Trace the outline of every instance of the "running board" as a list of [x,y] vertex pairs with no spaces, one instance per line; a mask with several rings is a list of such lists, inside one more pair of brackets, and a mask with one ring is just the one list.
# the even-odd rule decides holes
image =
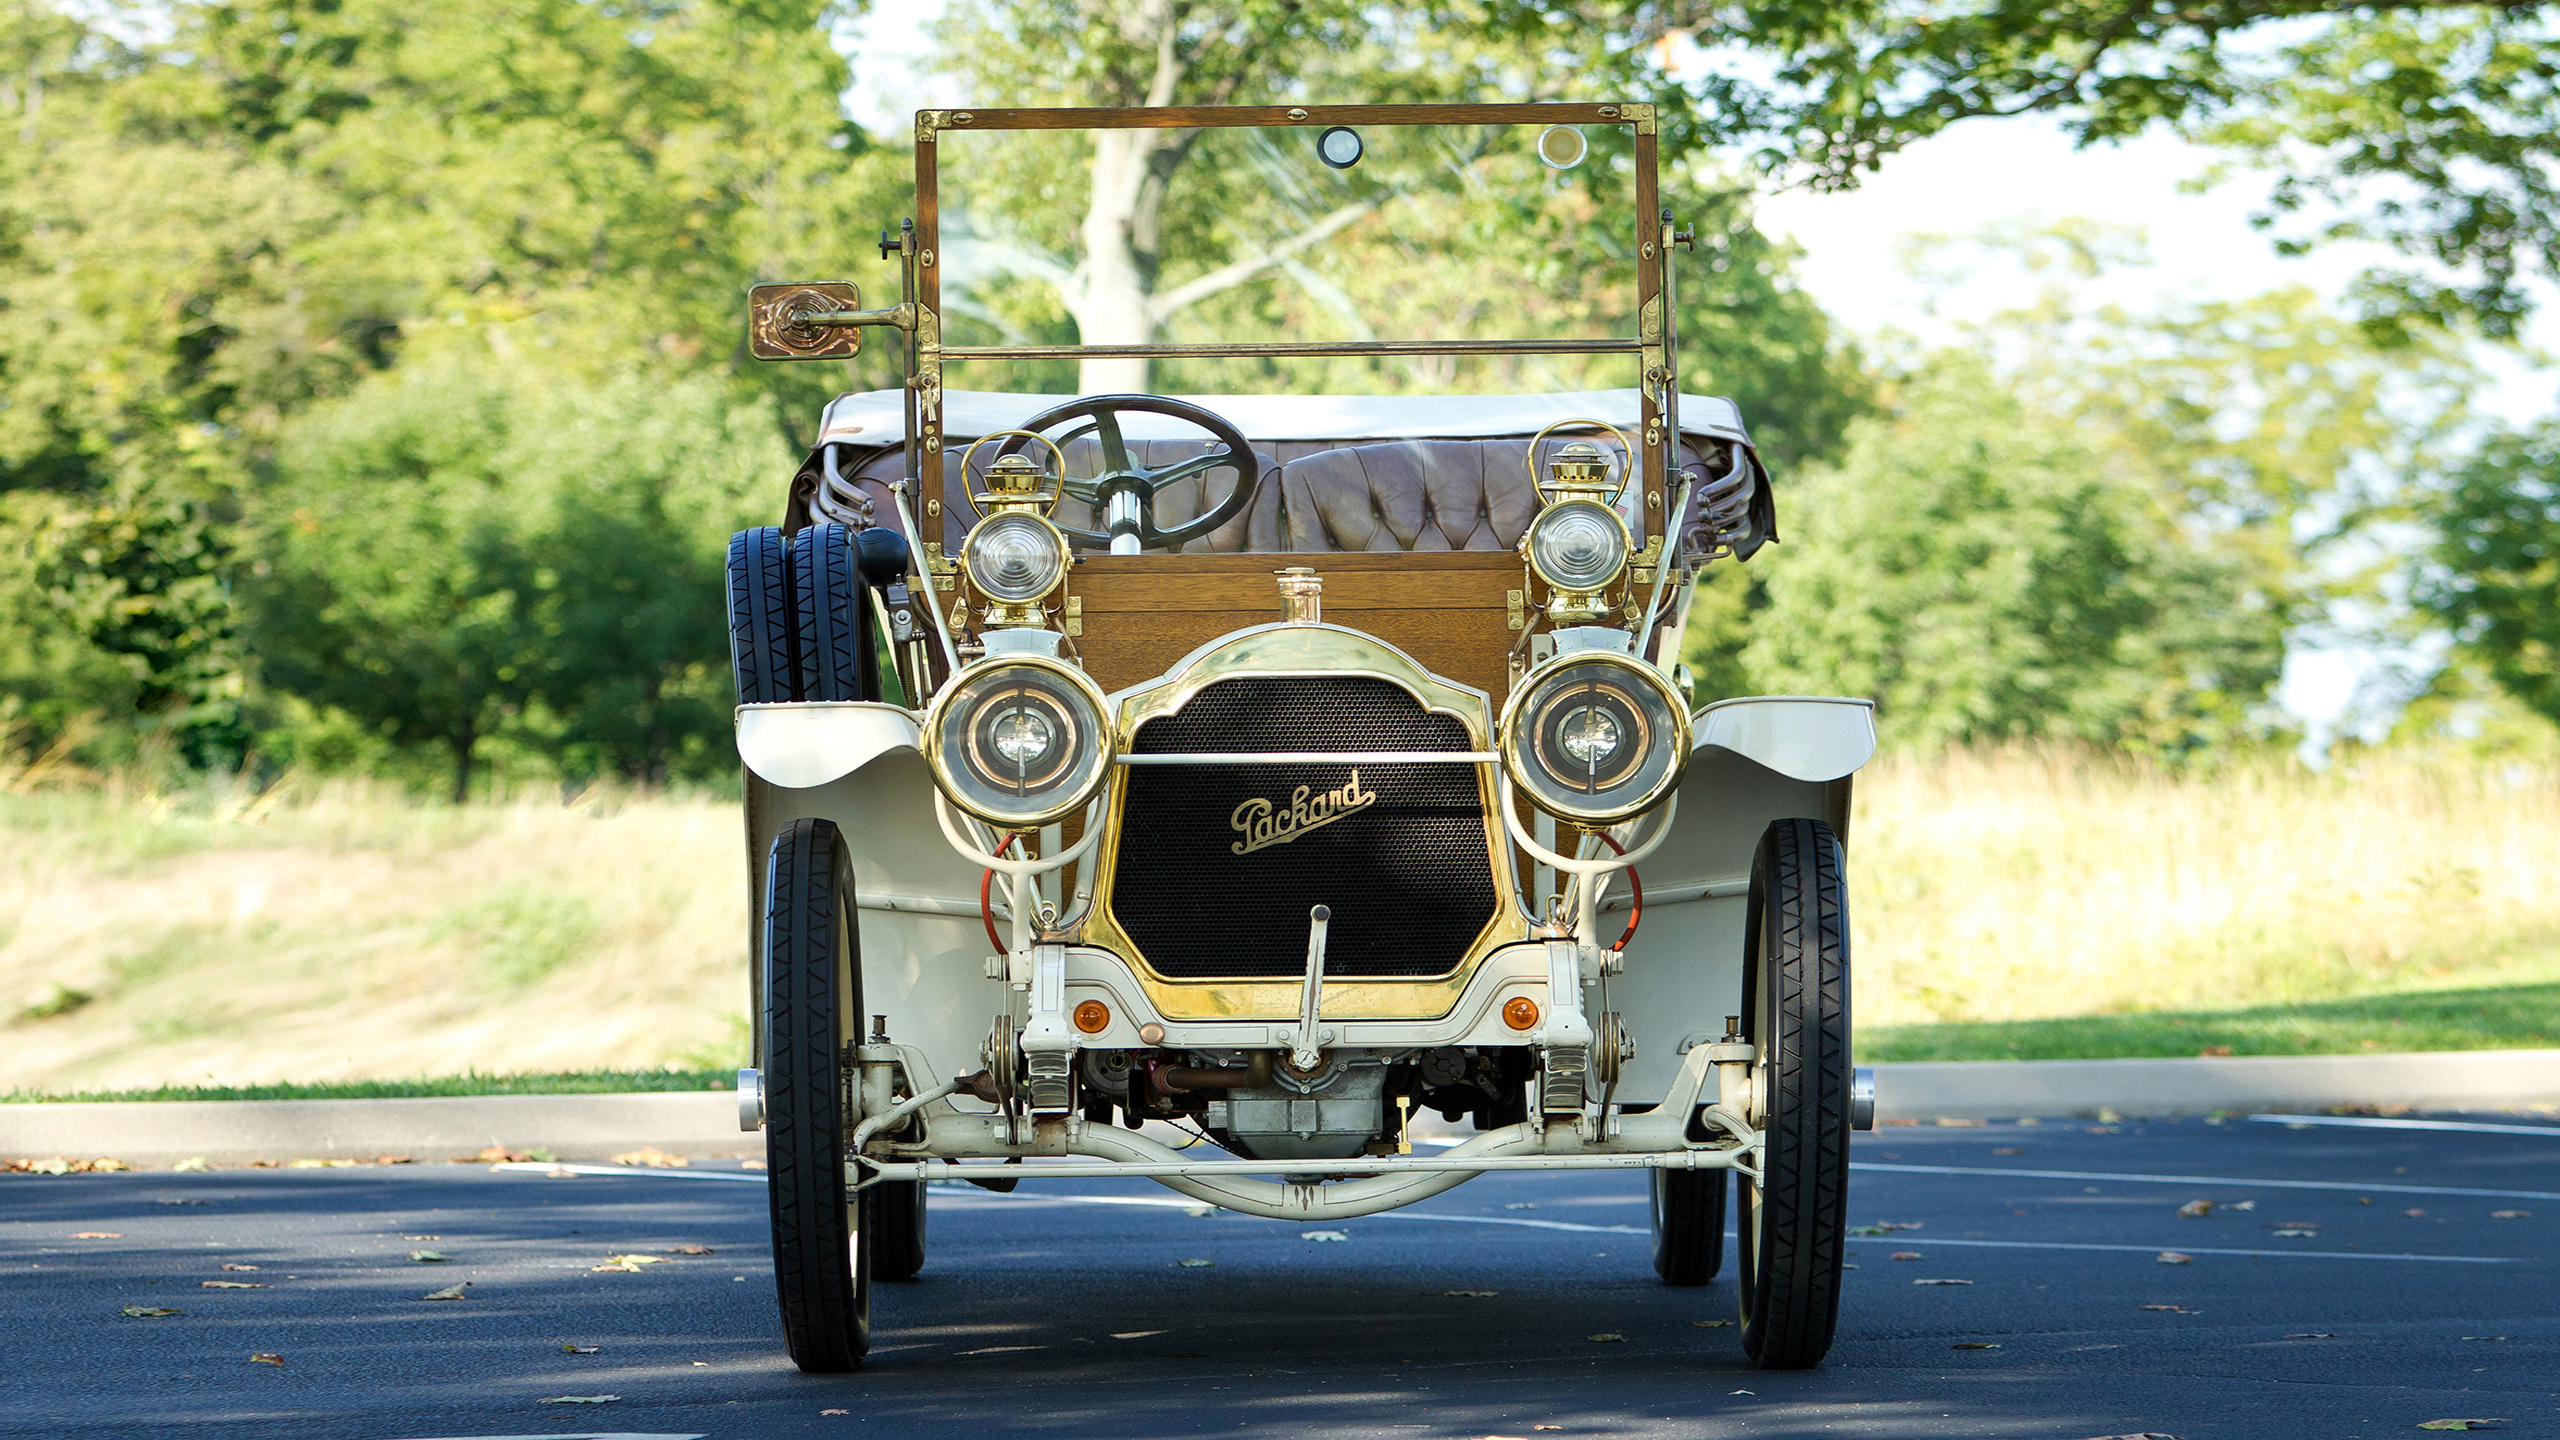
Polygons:
[[1741,1150],[1737,1148],[1646,1152],[1596,1152],[1567,1155],[1495,1156],[1429,1156],[1407,1155],[1271,1161],[1252,1159],[1154,1161],[1072,1160],[1028,1166],[1018,1163],[929,1159],[914,1162],[852,1161],[846,1165],[848,1182],[860,1186],[876,1181],[1146,1177],[1186,1177],[1270,1175],[1370,1176],[1415,1173],[1473,1174],[1496,1171],[1652,1169],[1692,1170],[1732,1168]]

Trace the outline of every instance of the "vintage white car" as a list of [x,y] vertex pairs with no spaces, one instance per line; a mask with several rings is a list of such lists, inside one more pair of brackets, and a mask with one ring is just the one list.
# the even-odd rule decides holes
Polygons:
[[[1680,393],[1671,255],[1687,241],[1658,203],[1653,110],[1629,104],[920,113],[917,219],[893,241],[901,303],[868,311],[844,281],[758,287],[750,341],[765,358],[841,358],[877,327],[903,348],[903,388],[843,395],[827,408],[780,524],[732,541],[731,615],[752,897],[753,1068],[740,1074],[741,1126],[765,1132],[783,1334],[801,1369],[843,1372],[865,1356],[873,1281],[911,1278],[926,1261],[926,1182],[1145,1176],[1208,1204],[1292,1221],[1339,1220],[1416,1203],[1490,1171],[1644,1170],[1652,1183],[1655,1269],[1669,1285],[1704,1285],[1721,1269],[1728,1171],[1738,1176],[1740,1338],[1760,1366],[1809,1367],[1830,1347],[1841,1288],[1849,1134],[1873,1109],[1851,1057],[1843,847],[1852,776],[1874,750],[1870,705],[1850,698],[1694,696],[1677,656],[1694,576],[1775,539],[1772,489],[1733,404]],[[1503,336],[1501,304],[1425,339],[1329,338],[1287,296],[1358,300],[1359,274],[1328,275],[1222,203],[1159,210],[1217,217],[1215,245],[1156,245],[1157,291],[1228,264],[1270,282],[1189,343],[1077,315],[1079,344],[1008,332],[999,305],[1028,283],[1001,186],[956,181],[971,159],[1081,195],[1172,145],[1230,194],[1298,195],[1295,210],[1446,236],[1471,203],[1568,212],[1593,247],[1575,281],[1634,334]],[[1237,394],[1041,393],[943,388],[963,361],[1026,384],[1232,371]],[[1421,1116],[1472,1122],[1472,1137],[1416,1146]],[[1303,393],[1303,380],[1366,373],[1375,393]],[[1614,367],[1626,388],[1538,388]],[[1150,1121],[1193,1128],[1210,1143],[1175,1148]],[[952,344],[964,315],[1004,344]]]

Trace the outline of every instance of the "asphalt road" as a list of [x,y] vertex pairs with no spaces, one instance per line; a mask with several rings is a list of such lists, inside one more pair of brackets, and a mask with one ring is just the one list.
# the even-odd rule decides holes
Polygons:
[[[1148,1182],[1036,1181],[1010,1196],[936,1188],[925,1276],[876,1290],[872,1364],[856,1377],[802,1377],[780,1353],[757,1178],[545,1175],[471,1165],[0,1177],[0,1435],[245,1437],[758,1436],[1909,1436],[2377,1438],[2443,1418],[2504,1418],[2508,1434],[2560,1435],[2560,1124],[2530,1135],[2191,1122],[1887,1129],[1857,1140],[1852,1220],[1915,1227],[1859,1238],[1833,1357],[1813,1373],[1759,1373],[1739,1353],[1732,1272],[1704,1290],[1666,1290],[1650,1273],[1642,1181],[1629,1175],[1485,1177],[1402,1214],[1337,1224],[1341,1242],[1305,1239],[1310,1226],[1205,1213]],[[669,1257],[602,1272],[609,1255]],[[464,1301],[418,1298],[467,1280]]]

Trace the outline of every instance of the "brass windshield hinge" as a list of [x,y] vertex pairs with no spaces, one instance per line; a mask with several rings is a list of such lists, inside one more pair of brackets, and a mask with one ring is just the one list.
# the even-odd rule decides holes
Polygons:
[[1063,602],[1062,617],[1063,633],[1071,637],[1080,637],[1084,632],[1082,596],[1069,595]]
[[1526,594],[1522,589],[1506,590],[1506,622],[1508,630],[1517,631],[1524,629],[1526,624]]

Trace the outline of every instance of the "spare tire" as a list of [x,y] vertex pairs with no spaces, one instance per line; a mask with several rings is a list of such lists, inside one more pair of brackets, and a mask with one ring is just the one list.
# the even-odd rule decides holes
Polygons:
[[738,704],[753,704],[795,701],[799,663],[795,643],[789,555],[779,528],[757,527],[734,534],[728,551],[728,611],[731,649]]
[[871,604],[851,531],[841,524],[830,522],[806,527],[792,539],[791,562],[799,631],[799,698],[808,701],[861,701],[878,699],[881,693],[876,653],[873,646]]

